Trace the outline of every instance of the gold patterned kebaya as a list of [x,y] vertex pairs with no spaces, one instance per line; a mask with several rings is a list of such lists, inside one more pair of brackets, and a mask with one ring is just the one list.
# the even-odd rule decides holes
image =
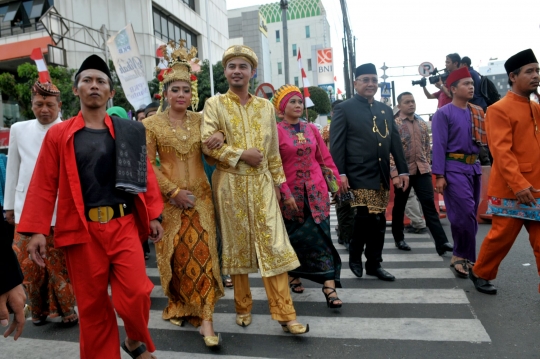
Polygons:
[[[157,178],[164,201],[163,220],[164,235],[162,240],[156,244],[156,253],[162,288],[169,300],[162,316],[178,326],[185,319],[195,326],[200,326],[203,321],[212,321],[215,304],[223,294],[216,240],[216,224],[211,189],[202,163],[201,135],[200,131],[202,116],[175,104],[163,111],[161,106],[156,115],[143,120],[147,135],[147,152]],[[175,48],[174,43],[170,43],[169,68],[162,71],[159,76],[161,88],[178,81],[186,82],[191,84],[192,105],[197,105],[192,101],[196,94],[196,80],[191,77],[189,61],[196,54],[196,50],[187,51],[181,41],[180,46]],[[182,190],[189,191],[195,196],[194,207],[189,208],[171,203]],[[207,347],[219,345],[219,336],[204,336]],[[156,166],[156,154],[160,156],[160,166]]]
[[[274,188],[286,181],[279,152],[274,110],[269,101],[252,96],[243,107],[238,96],[228,90],[226,94],[215,96],[207,100],[204,111],[204,118],[201,132],[203,141],[219,130],[225,131],[226,143],[220,149],[209,150],[203,145],[203,152],[218,160],[217,168],[213,176],[214,199],[223,242],[222,259],[222,271],[226,274],[241,274],[254,273],[259,269],[263,277],[271,277],[299,267],[300,263],[290,243],[283,221]],[[250,148],[256,148],[265,156],[259,167],[252,167],[240,160],[242,152]]]
[[[147,133],[147,145],[148,155],[155,171],[164,201],[163,220],[164,236],[162,240],[156,243],[157,262],[161,277],[161,284],[165,294],[170,298],[168,307],[163,311],[163,319],[186,318],[194,325],[200,325],[200,320],[211,320],[215,302],[223,295],[216,241],[216,228],[211,189],[204,171],[202,160],[200,133],[201,114],[188,111],[184,128],[180,127],[173,133],[168,116],[169,109],[143,120]],[[196,198],[194,208],[182,209],[170,203],[167,194],[178,188],[191,191]],[[155,162],[156,151],[159,155],[161,165],[158,169]]]

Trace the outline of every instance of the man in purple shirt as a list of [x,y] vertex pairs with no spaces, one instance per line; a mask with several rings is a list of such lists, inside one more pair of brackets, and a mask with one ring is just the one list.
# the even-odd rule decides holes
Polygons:
[[433,116],[432,131],[433,148],[432,171],[436,176],[436,192],[443,193],[454,242],[454,248],[451,263],[459,277],[468,278],[469,269],[476,260],[476,235],[478,227],[476,216],[480,196],[481,166],[478,160],[480,146],[484,145],[485,131],[483,131],[483,112],[481,108],[468,102],[474,95],[474,82],[467,68],[461,68],[452,72],[448,78],[452,95],[452,102],[439,109]]

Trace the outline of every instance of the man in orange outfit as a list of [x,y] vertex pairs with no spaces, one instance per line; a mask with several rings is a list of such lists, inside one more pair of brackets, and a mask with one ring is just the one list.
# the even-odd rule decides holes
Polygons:
[[530,242],[535,254],[538,270],[540,275],[540,204],[538,200],[540,196],[540,143],[540,133],[538,127],[540,120],[540,106],[529,99],[530,95],[538,89],[540,79],[538,62],[532,50],[527,49],[509,58],[505,64],[511,89],[503,99],[489,107],[486,118],[486,125],[488,141],[494,160],[489,180],[488,194],[489,198],[489,213],[493,214],[492,227],[482,244],[477,261],[469,276],[478,291],[488,294],[497,294],[497,289],[490,281],[496,278],[499,265],[509,251],[523,225],[528,230]]
[[[115,310],[123,320],[128,338],[120,345],[132,358],[145,359],[154,358],[151,354],[155,349],[148,328],[151,292],[153,285],[146,275],[141,243],[150,233],[155,241],[160,241],[163,231],[158,219],[163,208],[163,204],[155,175],[146,157],[145,129],[141,123],[109,117],[106,112],[107,101],[114,96],[110,72],[105,62],[98,55],[92,55],[85,60],[76,74],[73,92],[80,100],[81,110],[78,115],[51,128],[45,136],[30,185],[18,228],[19,233],[32,236],[27,248],[32,260],[42,267],[47,254],[45,237],[49,232],[52,214],[58,195],[57,218],[54,236],[55,247],[64,249],[67,267],[77,300],[80,318],[80,355],[82,359],[105,358],[120,359],[119,338]],[[109,298],[108,289],[109,282],[112,290],[112,304]]]

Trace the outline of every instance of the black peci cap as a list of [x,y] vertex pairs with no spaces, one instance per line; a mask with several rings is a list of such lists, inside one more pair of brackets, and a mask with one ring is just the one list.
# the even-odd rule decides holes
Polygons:
[[93,54],[84,60],[79,69],[75,75],[76,78],[81,72],[86,70],[93,69],[100,71],[106,74],[108,78],[112,80],[111,74],[109,68],[105,62],[100,56]]

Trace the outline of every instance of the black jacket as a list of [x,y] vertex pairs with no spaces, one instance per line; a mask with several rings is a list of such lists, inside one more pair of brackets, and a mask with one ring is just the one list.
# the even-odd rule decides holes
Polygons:
[[[375,101],[371,104],[364,98],[357,94],[352,98],[334,107],[330,131],[330,151],[334,161],[340,173],[346,175],[351,189],[380,189],[381,182],[386,189],[390,187],[390,154],[392,154],[399,174],[408,173],[408,168],[404,154],[399,133],[394,121],[392,109],[383,103]],[[387,134],[385,119],[388,127],[388,135],[384,138],[374,131],[373,120],[374,116],[378,130],[383,136]]]
[[[11,226],[0,217],[0,294],[4,294],[13,288],[22,283],[23,277],[17,258],[12,248],[13,238],[13,227]],[[0,216],[2,213],[2,208],[0,205]]]

